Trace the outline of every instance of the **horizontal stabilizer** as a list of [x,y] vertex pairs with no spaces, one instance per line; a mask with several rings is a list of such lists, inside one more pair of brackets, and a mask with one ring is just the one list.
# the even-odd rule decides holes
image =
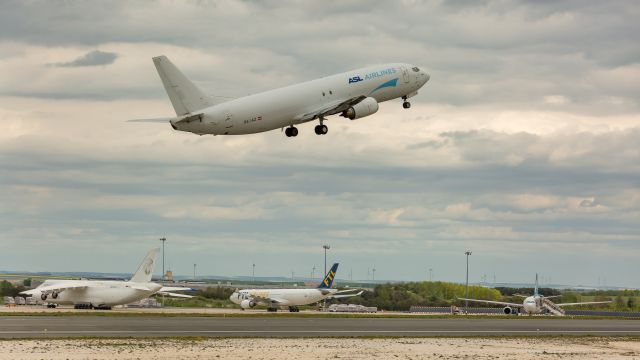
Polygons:
[[166,117],[164,118],[159,118],[139,119],[135,119],[127,120],[126,122],[146,123],[168,123],[172,120],[177,119],[174,117]]
[[162,292],[181,291],[193,291],[194,289],[186,287],[163,287],[158,291]]
[[364,292],[362,291],[361,291],[357,293],[345,294],[337,294],[330,297],[334,299],[341,298],[345,298],[350,297],[359,296]]

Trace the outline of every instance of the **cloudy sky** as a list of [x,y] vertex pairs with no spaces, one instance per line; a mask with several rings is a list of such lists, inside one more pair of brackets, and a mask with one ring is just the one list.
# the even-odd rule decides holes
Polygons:
[[[3,1],[0,21],[0,270],[132,272],[146,251],[167,236],[167,265],[179,274],[190,274],[196,262],[199,274],[250,275],[253,261],[258,275],[310,275],[313,266],[323,268],[322,243],[330,243],[329,261],[341,261],[338,277],[367,278],[367,270],[375,266],[377,279],[420,280],[432,269],[435,280],[464,281],[464,250],[471,249],[471,281],[486,275],[490,281],[532,281],[536,271],[555,283],[616,285],[640,287],[640,49],[640,5],[635,1],[403,1],[314,2],[262,1],[127,2]],[[166,55],[209,94],[236,97],[377,63],[408,62],[428,69],[432,79],[405,111],[398,100],[383,104],[378,114],[351,122],[343,118],[330,118],[328,136],[315,136],[312,124],[301,125],[298,138],[286,138],[280,131],[237,137],[200,136],[177,132],[165,125],[125,123],[126,119],[174,115],[150,57],[162,54]]]

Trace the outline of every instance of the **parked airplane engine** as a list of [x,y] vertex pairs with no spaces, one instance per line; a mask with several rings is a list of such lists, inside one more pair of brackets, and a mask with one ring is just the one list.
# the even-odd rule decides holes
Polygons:
[[245,299],[240,304],[240,305],[243,309],[247,309],[255,307],[257,304],[251,300]]
[[377,112],[379,108],[378,102],[373,97],[368,97],[343,112],[342,116],[346,117],[352,120],[364,117],[373,114]]
[[504,314],[508,314],[506,315],[512,314],[514,313],[514,309],[512,309],[512,308],[508,306],[503,309]]

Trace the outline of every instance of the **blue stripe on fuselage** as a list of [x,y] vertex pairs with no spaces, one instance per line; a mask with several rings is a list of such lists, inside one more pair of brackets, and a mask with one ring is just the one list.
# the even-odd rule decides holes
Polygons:
[[388,81],[380,85],[370,92],[370,94],[376,91],[386,87],[396,87],[397,83],[397,82],[399,78],[395,78],[393,79]]

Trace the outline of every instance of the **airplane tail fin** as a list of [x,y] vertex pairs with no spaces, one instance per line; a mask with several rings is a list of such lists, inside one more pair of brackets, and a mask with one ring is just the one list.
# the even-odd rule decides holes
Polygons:
[[205,108],[215,104],[181,72],[165,55],[152,58],[155,66],[176,113],[179,117]]
[[153,274],[155,262],[158,254],[160,250],[159,248],[155,248],[150,250],[140,264],[137,270],[132,277],[130,281],[132,282],[145,283],[150,282]]
[[318,287],[320,289],[326,289],[331,288],[334,279],[336,274],[339,263],[334,263],[322,282]]

